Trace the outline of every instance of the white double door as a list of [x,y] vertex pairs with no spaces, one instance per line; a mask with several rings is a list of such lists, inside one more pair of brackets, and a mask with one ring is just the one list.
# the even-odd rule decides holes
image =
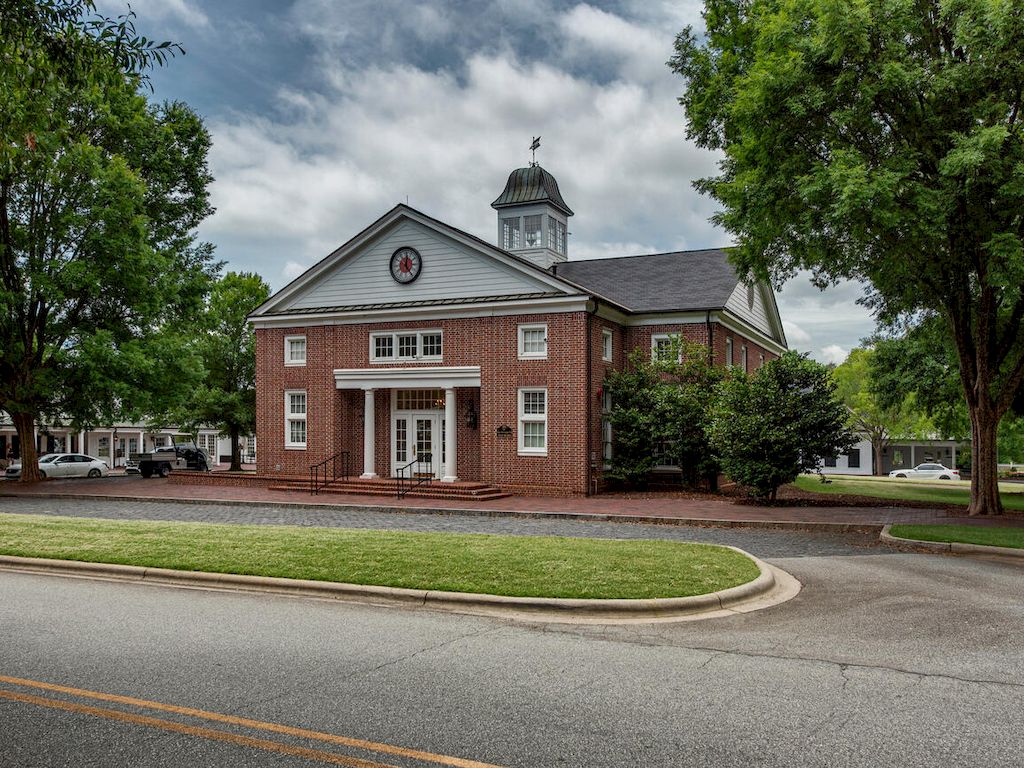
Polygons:
[[[443,413],[435,412],[418,413],[414,412],[397,412],[392,419],[392,438],[391,442],[392,476],[397,476],[399,470],[407,465],[419,456],[430,455],[430,461],[411,467],[412,472],[421,475],[428,472],[435,478],[443,477],[445,468],[444,443],[445,420]],[[407,469],[405,475],[410,476]]]

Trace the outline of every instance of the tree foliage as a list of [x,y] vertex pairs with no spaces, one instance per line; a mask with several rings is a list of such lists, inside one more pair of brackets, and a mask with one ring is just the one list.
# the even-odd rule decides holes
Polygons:
[[740,271],[780,283],[799,269],[810,269],[821,286],[845,277],[866,282],[869,302],[881,320],[939,317],[955,346],[961,387],[972,423],[972,514],[1001,512],[995,472],[995,429],[1024,381],[1024,131],[1021,124],[1024,23],[1020,3],[1000,0],[834,0],[705,0],[706,36],[685,29],[678,37],[671,65],[686,81],[685,106],[689,133],[702,146],[723,151],[719,175],[697,183],[724,206],[715,220],[738,240],[732,255]]
[[188,374],[187,329],[217,268],[211,262],[211,246],[195,242],[195,226],[212,211],[206,189],[211,179],[205,162],[210,139],[200,119],[183,104],[150,105],[140,91],[147,70],[181,49],[173,44],[150,41],[135,32],[131,15],[112,20],[97,15],[88,0],[11,0],[0,15],[0,189],[0,408],[10,413],[21,437],[24,481],[38,478],[32,435],[36,419],[87,426],[121,415],[159,409]]
[[257,274],[229,272],[213,286],[205,312],[201,320],[195,346],[204,371],[203,383],[190,390],[175,421],[193,429],[201,425],[216,426],[231,439],[231,470],[241,470],[239,435],[254,433],[256,420],[255,363],[255,336],[247,318],[254,309],[266,301],[270,294],[270,286]]
[[631,485],[643,484],[656,466],[666,464],[678,466],[683,474],[683,480],[693,486],[702,483],[715,488],[719,467],[708,442],[706,428],[718,383],[725,374],[708,362],[707,347],[675,338],[671,352],[662,359],[651,360],[649,350],[635,349],[623,370],[612,372],[604,385],[612,392],[613,406],[609,416],[612,425],[613,449],[609,476]]
[[826,367],[801,354],[789,351],[781,357],[768,362],[753,375],[737,372],[722,383],[709,428],[710,441],[725,474],[735,481],[750,488],[760,497],[774,500],[779,486],[793,481],[803,472],[815,470],[824,459],[848,451],[855,442],[855,435],[847,428],[848,410],[835,396],[836,387]]
[[914,394],[906,389],[887,392],[885,397],[879,396],[873,388],[872,365],[876,351],[869,348],[854,348],[845,361],[834,369],[831,374],[836,386],[836,395],[850,411],[850,425],[871,442],[874,458],[874,474],[883,474],[882,455],[893,438],[933,437],[934,428],[927,416],[917,405]]

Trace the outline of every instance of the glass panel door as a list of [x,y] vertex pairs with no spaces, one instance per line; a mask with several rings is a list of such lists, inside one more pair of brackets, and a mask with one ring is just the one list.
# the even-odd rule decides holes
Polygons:
[[396,416],[394,423],[394,441],[392,454],[393,458],[393,468],[392,475],[397,475],[397,471],[408,463],[411,459],[409,447],[409,419],[404,416]]
[[418,466],[414,468],[420,473],[429,471],[433,475],[436,475],[435,467],[438,457],[434,451],[434,438],[436,417],[429,416],[425,417],[415,417],[415,423],[416,457],[422,457],[429,453],[431,457],[429,470],[424,466]]

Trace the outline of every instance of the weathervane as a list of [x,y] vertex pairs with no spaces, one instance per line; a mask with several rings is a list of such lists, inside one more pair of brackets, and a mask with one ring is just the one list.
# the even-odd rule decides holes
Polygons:
[[531,167],[537,166],[536,155],[536,151],[540,146],[540,141],[541,137],[539,136],[533,138],[530,148],[532,154]]

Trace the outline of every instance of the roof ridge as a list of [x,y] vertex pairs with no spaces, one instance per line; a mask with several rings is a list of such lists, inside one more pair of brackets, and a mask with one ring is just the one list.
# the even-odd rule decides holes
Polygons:
[[556,266],[562,266],[566,264],[579,264],[591,262],[606,261],[641,258],[664,255],[701,253],[715,251],[726,251],[736,246],[724,246],[720,247],[659,252],[644,254],[634,254],[623,256],[602,257],[590,259],[585,259],[569,260],[565,262],[561,262]]

